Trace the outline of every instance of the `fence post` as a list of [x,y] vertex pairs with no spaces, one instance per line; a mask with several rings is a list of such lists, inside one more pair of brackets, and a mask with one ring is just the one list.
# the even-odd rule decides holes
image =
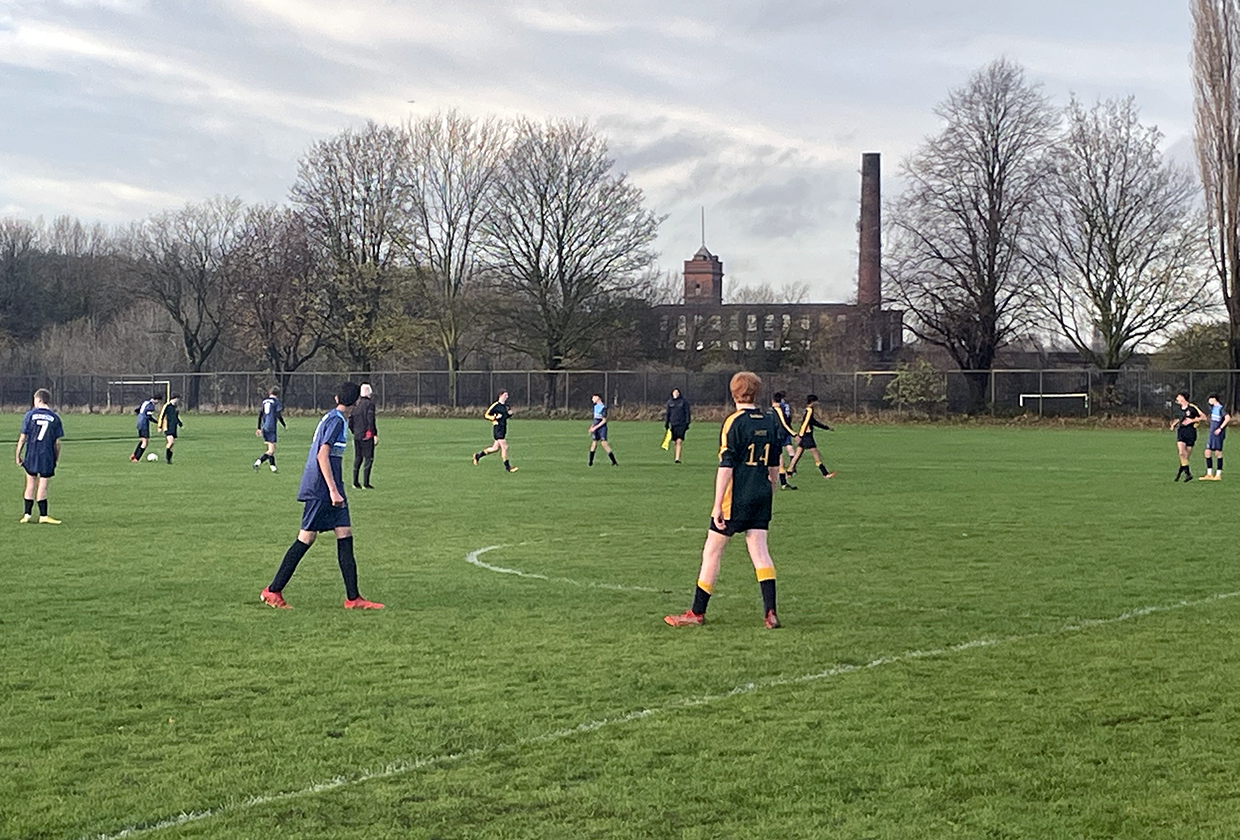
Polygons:
[[421,407],[421,371],[415,372],[416,384],[416,394],[415,401],[417,406]]
[[318,405],[317,398],[317,372],[312,375],[312,407],[316,409]]
[[532,398],[532,372],[527,370],[527,401],[526,408],[528,409],[532,404],[531,400]]
[[603,393],[605,402],[610,402],[609,380],[609,376],[608,372],[604,371],[604,386]]
[[1039,417],[1043,416],[1043,410],[1044,400],[1043,396],[1045,392],[1044,383],[1044,371],[1039,368]]
[[859,373],[854,370],[853,377],[854,381],[853,396],[853,414],[856,415],[859,410]]
[[564,408],[567,412],[569,405],[570,394],[569,381],[569,373],[565,370],[565,393]]
[[1189,373],[1189,388],[1188,388],[1190,396],[1194,394],[1194,371],[1190,370]]
[[648,370],[643,372],[643,405],[649,405],[648,394],[648,377],[649,373]]
[[246,409],[248,413],[252,410],[251,399],[252,389],[251,374],[247,372],[246,377]]
[[1085,403],[1087,417],[1092,416],[1092,410],[1090,396],[1092,393],[1092,370],[1087,370],[1087,383]]
[[1138,415],[1142,414],[1142,400],[1143,396],[1142,391],[1142,372],[1139,368],[1136,372],[1137,374],[1137,407]]

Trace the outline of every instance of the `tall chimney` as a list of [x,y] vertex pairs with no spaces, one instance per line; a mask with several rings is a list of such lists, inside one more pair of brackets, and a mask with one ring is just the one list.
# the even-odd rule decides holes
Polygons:
[[881,232],[881,155],[877,153],[863,153],[862,158],[862,177],[859,231],[859,261],[857,301],[859,305],[877,307],[882,304],[881,285],[881,255],[882,251]]

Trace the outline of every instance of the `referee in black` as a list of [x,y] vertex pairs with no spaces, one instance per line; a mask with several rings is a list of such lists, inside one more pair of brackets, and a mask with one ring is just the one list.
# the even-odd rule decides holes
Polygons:
[[[349,426],[354,438],[353,487],[358,488],[374,489],[371,483],[371,473],[373,465],[375,446],[377,442],[377,428],[375,424],[375,408],[372,396],[372,387],[368,384],[361,384],[360,389],[360,396],[352,408],[349,418]],[[363,482],[359,484],[359,472]]]
[[690,424],[690,405],[677,388],[672,388],[671,397],[667,402],[665,408],[665,429],[671,432],[671,439],[674,443],[674,453],[675,463],[681,463],[682,446],[686,432]]

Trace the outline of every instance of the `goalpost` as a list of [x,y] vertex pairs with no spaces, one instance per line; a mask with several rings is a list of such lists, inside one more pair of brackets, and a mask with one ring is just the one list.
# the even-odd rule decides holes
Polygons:
[[162,387],[165,403],[171,397],[171,380],[148,379],[129,379],[127,380],[109,380],[107,384],[107,410],[112,411],[114,404],[131,408],[139,406],[143,401],[153,395],[156,388]]
[[1077,398],[1083,399],[1084,407],[1087,416],[1090,412],[1090,397],[1088,392],[1075,392],[1071,393],[1023,393],[1019,395],[1019,405],[1024,408],[1027,399],[1031,401],[1035,399],[1039,400],[1039,413],[1041,413],[1044,399],[1054,399]]

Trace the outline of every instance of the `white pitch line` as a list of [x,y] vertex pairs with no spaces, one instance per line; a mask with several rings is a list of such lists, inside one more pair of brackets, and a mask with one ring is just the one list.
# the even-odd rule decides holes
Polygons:
[[493,545],[469,552],[465,558],[466,562],[491,572],[547,582],[567,584],[587,588],[593,588],[617,591],[631,591],[664,594],[670,594],[670,590],[665,590],[647,587],[594,582],[585,582],[567,578],[555,578],[545,575],[492,565],[484,562],[480,558],[481,554],[504,547],[500,545]]
[[973,640],[940,648],[911,651],[877,658],[863,664],[838,664],[813,673],[790,677],[779,677],[745,683],[721,693],[684,697],[656,707],[636,710],[614,717],[589,720],[574,726],[520,739],[509,744],[478,748],[390,764],[351,776],[339,776],[312,784],[300,790],[251,797],[238,801],[130,826],[111,833],[88,835],[81,840],[122,840],[173,827],[200,822],[217,816],[362,784],[366,782],[396,777],[430,767],[476,757],[497,751],[550,743],[606,728],[681,710],[699,707],[765,689],[810,683],[879,667],[1014,643],[1049,638],[1128,621],[1153,614],[1201,606],[1240,596],[1240,590],[1212,595],[1198,600],[1183,600],[1169,604],[1136,608],[1110,618],[1086,619],[1046,632]]

